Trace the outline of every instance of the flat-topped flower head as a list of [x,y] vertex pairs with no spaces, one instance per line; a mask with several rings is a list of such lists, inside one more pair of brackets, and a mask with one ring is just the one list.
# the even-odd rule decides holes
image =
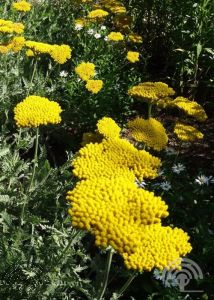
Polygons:
[[139,61],[139,57],[140,53],[139,52],[129,51],[128,50],[127,57],[126,55],[127,60],[131,62],[132,63],[138,62]]
[[123,41],[124,39],[124,35],[122,33],[118,32],[110,32],[110,33],[107,37],[108,40],[111,41],[116,41],[114,42]]
[[87,16],[87,18],[91,19],[102,18],[103,18],[109,15],[109,14],[108,12],[101,9],[95,9],[97,10],[90,11]]
[[196,129],[195,127],[181,123],[176,123],[174,130],[174,132],[180,140],[181,140],[185,142],[193,142],[199,140],[203,138],[203,133]]
[[143,82],[145,83],[141,83],[136,86],[134,86],[128,90],[128,94],[131,96],[136,97],[144,101],[156,104],[158,101],[160,99],[171,96],[175,94],[175,91],[166,84],[162,82]]
[[102,176],[109,178],[111,178],[120,174],[125,174],[130,179],[134,181],[136,179],[142,180],[145,178],[150,178],[152,179],[158,177],[158,169],[161,165],[161,162],[159,158],[153,156],[149,153],[144,150],[139,150],[133,146],[130,142],[124,139],[118,138],[110,138],[106,139],[103,139],[102,143],[88,144],[80,150],[76,158],[72,161],[73,171],[74,175],[82,179],[87,179],[94,178]]
[[128,35],[128,39],[130,42],[137,43],[143,43],[143,40],[141,36],[135,33],[132,33]]
[[61,122],[61,118],[60,114],[62,110],[60,106],[57,102],[53,101],[51,101],[47,98],[33,95],[24,99],[22,102],[18,103],[14,109],[14,118],[17,126],[20,127],[37,127],[41,125],[56,124],[60,123]]
[[0,32],[5,33],[10,33],[8,34],[15,33],[19,34],[23,33],[25,26],[21,23],[13,23],[12,21],[0,19]]
[[106,138],[119,138],[120,136],[121,129],[113,119],[108,117],[104,117],[98,121],[97,126],[98,132]]
[[83,62],[81,63],[75,68],[75,72],[82,80],[87,81],[94,77],[95,75],[95,65],[93,63],[87,62]]
[[194,101],[190,101],[189,99],[182,97],[177,97],[177,98],[173,100],[171,104],[174,106],[175,106],[182,110],[187,114],[190,116],[194,117],[196,120],[201,121],[205,121],[207,118],[207,116],[202,106],[196,102]]
[[23,12],[27,12],[30,11],[32,6],[29,2],[25,1],[17,1],[19,2],[14,2],[12,5],[12,6],[15,10]]
[[165,148],[167,144],[168,140],[168,138],[165,129],[161,123],[157,120],[153,118],[145,119],[138,117],[128,122],[128,126],[131,131],[131,134],[133,138],[137,141],[145,143],[147,146],[159,151]]
[[101,80],[88,80],[86,84],[86,89],[91,92],[91,93],[96,94],[102,89],[103,85],[103,81]]

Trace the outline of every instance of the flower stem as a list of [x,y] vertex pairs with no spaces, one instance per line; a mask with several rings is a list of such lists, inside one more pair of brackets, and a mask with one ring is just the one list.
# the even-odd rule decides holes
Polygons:
[[148,118],[147,116],[148,119],[151,118],[152,114],[152,104],[150,103],[148,103]]
[[38,144],[39,140],[39,127],[37,127],[36,130],[36,141],[35,146],[34,159],[33,170],[31,179],[29,188],[29,192],[31,190],[35,175],[36,168],[38,160],[38,146],[39,142]]
[[33,70],[30,83],[29,86],[27,94],[28,97],[32,88],[33,82],[37,67],[37,59],[35,59]]
[[135,272],[132,274],[131,275],[122,287],[117,294],[116,298],[114,298],[115,300],[120,298],[129,286],[134,279],[138,274],[138,272]]
[[104,277],[101,287],[99,295],[97,299],[100,300],[102,300],[106,290],[108,281],[109,274],[112,261],[113,253],[114,253],[112,249],[110,249],[108,253],[107,261],[106,266]]

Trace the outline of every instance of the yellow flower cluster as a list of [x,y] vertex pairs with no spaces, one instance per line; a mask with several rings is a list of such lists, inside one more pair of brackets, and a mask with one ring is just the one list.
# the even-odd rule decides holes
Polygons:
[[139,98],[143,100],[144,101],[156,104],[156,102],[157,104],[159,99],[163,99],[163,98],[171,96],[175,94],[175,91],[166,84],[162,82],[143,82],[145,83],[141,83],[136,86],[134,86],[128,90],[128,94],[131,96]]
[[45,43],[32,41],[28,40],[29,41],[26,41],[25,45],[29,48],[36,54],[42,53],[43,54],[49,54],[54,60],[55,61],[60,64],[64,64],[67,60],[71,58],[71,54],[72,50],[71,50],[70,46],[66,45],[52,45]]
[[102,89],[103,85],[103,81],[101,80],[88,80],[86,84],[86,89],[94,94],[96,94]]
[[143,41],[142,37],[139,35],[135,33],[132,33],[128,35],[128,38],[130,42],[137,43],[142,43]]
[[87,81],[94,77],[95,75],[95,65],[93,63],[87,62],[83,62],[79,64],[75,69],[76,74],[82,79],[82,80]]
[[119,138],[120,136],[121,129],[113,119],[106,117],[104,117],[98,121],[97,126],[98,132],[106,138]]
[[122,14],[126,13],[126,9],[122,2],[117,0],[100,0],[100,4],[104,7],[110,11],[115,14]]
[[91,19],[98,18],[103,18],[109,15],[109,14],[108,12],[101,9],[95,9],[97,10],[90,11],[87,16],[87,18]]
[[18,11],[25,12],[30,11],[30,10],[32,6],[31,4],[25,1],[20,1],[18,2],[14,2],[12,5],[12,7]]
[[120,32],[110,32],[110,33],[107,37],[109,41],[116,41],[114,42],[123,41],[124,39],[123,33],[122,35]]
[[165,148],[167,144],[168,140],[168,138],[165,129],[161,123],[155,119],[153,118],[145,119],[138,117],[128,122],[128,127],[130,128],[132,137],[137,141],[145,143],[147,146],[159,151]]
[[18,127],[37,127],[41,125],[53,124],[57,124],[61,122],[61,119],[60,114],[62,110],[59,104],[56,102],[43,97],[33,95],[24,99],[22,102],[18,103],[14,109],[14,118]]
[[194,101],[190,101],[189,99],[182,97],[178,97],[172,101],[171,105],[175,106],[181,109],[187,113],[189,115],[195,118],[196,120],[201,121],[205,121],[207,118],[207,116],[204,110],[201,105]]
[[0,19],[0,32],[5,33],[15,33],[19,34],[23,33],[24,29],[24,25],[21,23],[13,23],[12,21]]
[[12,51],[15,52],[15,53],[20,51],[25,45],[25,38],[23,37],[14,37],[10,43],[9,46]]
[[195,127],[181,123],[176,123],[174,130],[174,132],[180,140],[184,141],[185,142],[192,142],[203,138],[203,133],[197,130]]
[[128,52],[126,57],[127,59],[128,60],[132,63],[138,62],[139,60],[139,54],[140,56],[139,52],[129,51]]
[[126,174],[126,176],[132,180],[136,177],[141,180],[144,178],[154,178],[158,176],[158,169],[161,165],[161,161],[144,150],[138,150],[130,143],[127,140],[118,138],[109,138],[108,140],[104,139],[101,143],[97,144],[88,144],[83,148],[79,151],[79,155],[72,161],[73,171],[74,175],[82,179],[86,179],[93,178],[101,176],[109,178],[116,176],[119,174]]

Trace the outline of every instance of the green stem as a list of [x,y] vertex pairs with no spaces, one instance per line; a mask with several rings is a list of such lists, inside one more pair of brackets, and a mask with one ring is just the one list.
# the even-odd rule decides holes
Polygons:
[[152,104],[150,103],[148,103],[148,119],[151,118],[152,114]]
[[33,170],[31,179],[29,188],[29,192],[31,190],[35,175],[36,168],[38,160],[38,152],[39,136],[39,127],[37,127],[36,130],[36,137],[35,148],[34,159]]
[[110,269],[112,261],[113,253],[114,253],[112,249],[110,250],[109,250],[108,254],[106,267],[103,281],[101,287],[101,289],[99,295],[97,299],[100,300],[102,300],[106,290],[109,276]]
[[114,298],[115,300],[120,298],[124,293],[131,283],[135,278],[138,274],[138,272],[134,272],[128,279],[122,287],[117,294],[116,298]]
[[27,95],[28,96],[29,96],[32,86],[33,82],[37,67],[37,61],[35,58],[35,61],[32,74],[31,79],[28,90]]

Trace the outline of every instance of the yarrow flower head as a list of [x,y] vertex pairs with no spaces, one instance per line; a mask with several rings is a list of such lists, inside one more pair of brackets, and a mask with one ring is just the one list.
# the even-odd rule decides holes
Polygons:
[[129,51],[128,52],[126,57],[127,59],[128,60],[132,63],[138,62],[139,60],[139,54],[140,56],[139,52]]
[[159,99],[163,99],[163,98],[171,96],[175,94],[175,91],[166,84],[162,82],[143,82],[145,83],[141,83],[136,86],[134,86],[128,90],[128,93],[129,95],[150,103],[157,104]]
[[161,123],[157,120],[153,118],[145,119],[138,117],[128,122],[128,127],[131,131],[131,134],[133,138],[137,141],[145,143],[148,147],[151,147],[156,150],[159,151],[165,148],[167,144],[168,140],[168,138],[165,129]]
[[23,33],[25,26],[21,23],[13,23],[12,21],[0,19],[0,32],[5,33],[15,33],[19,34]]
[[104,117],[98,121],[97,126],[98,132],[106,138],[119,138],[120,136],[121,129],[116,123],[113,119],[106,117]]
[[142,43],[143,41],[142,37],[139,35],[135,33],[130,33],[132,34],[129,34],[128,38],[130,42],[137,43]]
[[186,142],[192,142],[198,140],[203,139],[203,133],[202,133],[194,127],[192,126],[177,122],[174,129],[174,132],[181,141]]
[[61,122],[61,118],[60,114],[62,110],[60,106],[57,102],[53,101],[51,101],[47,98],[33,95],[24,99],[22,102],[18,103],[14,109],[14,118],[17,126],[20,127],[37,127],[41,125],[53,124],[57,124]]
[[109,14],[108,12],[101,9],[97,9],[95,10],[94,10],[88,13],[87,18],[91,19],[98,18],[103,18],[109,15]]
[[75,69],[76,74],[82,79],[82,80],[87,81],[94,77],[95,75],[95,65],[93,63],[87,62],[83,62],[79,64]]
[[96,94],[102,89],[103,85],[103,81],[101,80],[88,80],[86,84],[86,89],[94,94]]
[[189,99],[182,97],[178,97],[172,101],[171,105],[175,106],[181,109],[187,113],[189,115],[195,118],[196,120],[201,121],[205,121],[207,118],[207,116],[204,110],[201,105],[194,101],[190,101]]
[[116,41],[114,42],[123,41],[124,39],[123,33],[122,35],[120,32],[110,32],[108,36],[107,37],[109,41]]
[[18,2],[14,2],[12,5],[12,7],[18,11],[25,12],[31,11],[30,10],[32,6],[31,4],[26,1],[20,1]]

